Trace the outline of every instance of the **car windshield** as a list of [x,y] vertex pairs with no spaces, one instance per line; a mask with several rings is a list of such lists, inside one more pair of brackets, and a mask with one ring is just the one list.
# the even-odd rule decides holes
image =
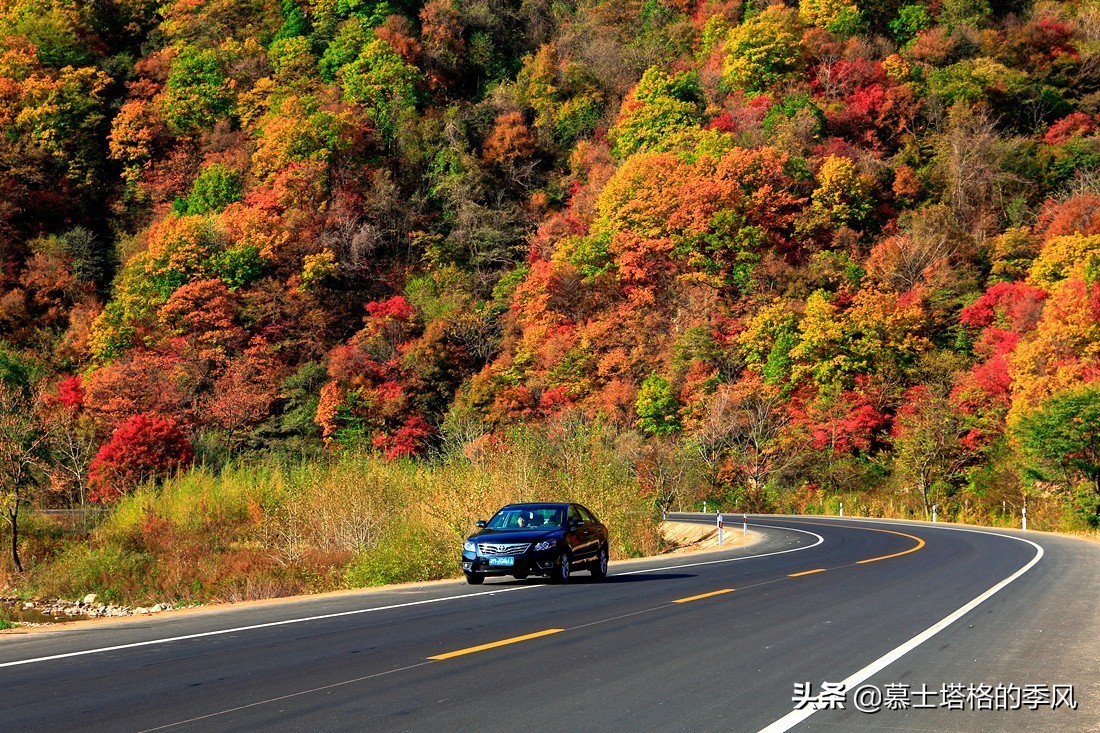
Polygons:
[[486,525],[487,529],[502,530],[553,529],[560,528],[563,524],[564,509],[557,507],[506,507],[498,512]]

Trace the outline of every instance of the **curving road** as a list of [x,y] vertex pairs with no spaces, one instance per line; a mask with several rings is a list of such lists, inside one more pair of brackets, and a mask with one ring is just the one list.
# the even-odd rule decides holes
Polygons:
[[[584,572],[566,586],[499,580],[476,588],[454,581],[177,613],[123,622],[91,622],[62,629],[0,636],[0,717],[4,731],[118,730],[437,731],[495,730],[754,731],[811,730],[1100,731],[1100,544],[1053,535],[874,520],[752,516],[748,524],[762,539],[744,548],[666,559],[614,563],[604,583],[589,582]],[[855,711],[853,697],[819,696],[824,681],[877,690],[897,700],[904,691],[909,708]],[[940,706],[956,704],[955,684],[975,688],[961,710]],[[808,681],[813,691],[796,711],[794,686]],[[739,515],[727,517],[727,531],[741,531]],[[678,514],[675,518],[710,523],[714,517]],[[1071,686],[1075,711],[1064,697]]]

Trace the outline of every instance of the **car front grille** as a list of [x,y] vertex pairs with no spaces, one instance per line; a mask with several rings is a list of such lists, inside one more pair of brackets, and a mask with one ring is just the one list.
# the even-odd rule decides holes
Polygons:
[[481,543],[478,545],[480,554],[487,556],[493,555],[494,556],[506,555],[515,556],[521,555],[530,547],[530,543],[510,544],[501,544]]

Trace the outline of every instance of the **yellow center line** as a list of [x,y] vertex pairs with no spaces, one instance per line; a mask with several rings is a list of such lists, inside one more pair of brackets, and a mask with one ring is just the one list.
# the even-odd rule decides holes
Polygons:
[[869,528],[861,528],[870,531],[883,532],[902,536],[916,541],[917,545],[904,551],[857,561],[856,564],[864,564],[897,557],[911,553],[919,550],[925,546],[925,541],[918,537],[904,533],[886,530]]
[[913,540],[917,542],[915,546],[904,551],[857,561],[853,564],[864,564],[906,555],[921,549],[926,545],[925,541],[917,536],[895,531],[862,526],[844,525],[827,522],[802,522],[806,524],[814,524],[820,526],[826,526],[877,532],[892,534],[905,537]]
[[508,645],[525,641],[562,632],[566,630],[559,628],[553,628],[541,631],[488,643],[429,657],[430,660],[444,660],[473,653]]
[[818,568],[787,575],[790,577],[798,577],[813,574],[824,572],[827,570],[824,568]]
[[671,602],[677,604],[690,602],[715,596],[732,592],[736,589],[732,588],[727,588],[697,595],[674,600]]

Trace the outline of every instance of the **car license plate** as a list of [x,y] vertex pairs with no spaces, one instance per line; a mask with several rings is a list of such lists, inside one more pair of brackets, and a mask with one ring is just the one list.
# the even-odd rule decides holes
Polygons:
[[509,556],[503,557],[489,557],[489,566],[513,566],[514,562],[514,558]]

